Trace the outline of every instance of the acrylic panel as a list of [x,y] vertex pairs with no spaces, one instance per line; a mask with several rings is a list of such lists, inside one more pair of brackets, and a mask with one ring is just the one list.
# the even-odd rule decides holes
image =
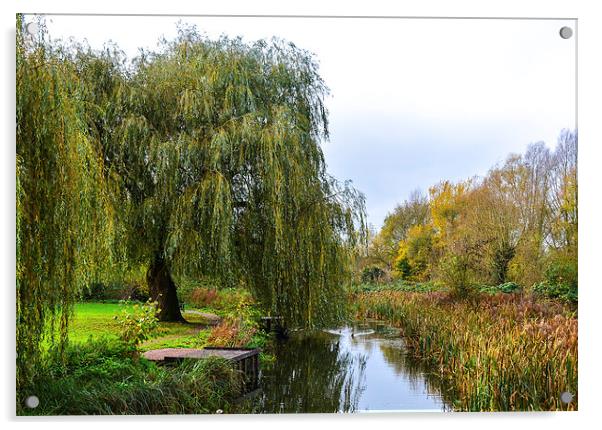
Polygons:
[[230,16],[18,15],[16,47],[17,415],[319,413],[577,410],[577,19]]

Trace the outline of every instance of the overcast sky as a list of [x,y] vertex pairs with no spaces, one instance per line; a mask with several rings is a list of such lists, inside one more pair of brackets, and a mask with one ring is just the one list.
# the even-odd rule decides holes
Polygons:
[[153,17],[75,16],[48,16],[47,23],[51,37],[86,39],[93,48],[100,48],[108,40],[115,42],[131,57],[136,55],[139,47],[154,48],[160,36],[174,38],[178,21],[195,25],[210,36],[220,35],[241,36],[248,41],[275,36],[289,40],[315,54],[320,65],[320,73],[331,90],[327,103],[330,113],[331,140],[323,144],[329,172],[339,179],[349,179],[366,195],[369,222],[379,228],[386,215],[416,188],[426,192],[430,186],[444,179],[457,180],[484,174],[495,164],[502,162],[510,152],[523,152],[530,142],[544,141],[552,148],[561,128],[575,128],[575,37],[565,40],[558,35],[562,26],[576,27],[572,20],[500,20],[396,19]]

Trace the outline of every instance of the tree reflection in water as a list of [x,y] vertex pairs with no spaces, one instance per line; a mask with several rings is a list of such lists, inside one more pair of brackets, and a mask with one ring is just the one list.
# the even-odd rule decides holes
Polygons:
[[340,340],[334,335],[323,332],[314,332],[310,333],[294,333],[288,341],[279,342],[276,346],[275,354],[279,365],[270,366],[262,371],[261,390],[257,398],[246,402],[245,412],[280,413],[317,413],[352,412],[356,409],[365,384],[364,372],[366,363],[366,355],[352,355],[341,347]]
[[411,356],[405,348],[403,339],[399,339],[388,342],[383,342],[379,344],[380,351],[387,363],[397,375],[404,375],[408,380],[414,390],[425,388],[427,392],[444,398],[447,403],[453,403],[453,395],[450,388],[445,385],[442,380],[436,372],[436,369],[430,369],[423,364],[420,360]]
[[[352,342],[353,346],[361,347],[369,354],[374,348],[378,348],[388,366],[392,369],[395,374],[407,381],[414,392],[424,391],[436,397],[443,397],[444,401],[443,410],[452,410],[447,405],[453,403],[454,395],[449,387],[445,385],[435,369],[427,367],[418,359],[413,357],[406,348],[404,340],[401,336],[400,330],[387,325],[380,321],[374,320],[368,320],[361,323],[357,323],[355,327],[356,332]],[[362,337],[361,333],[368,333]]]
[[276,361],[262,370],[261,389],[255,397],[247,400],[237,412],[282,413],[389,411],[419,410],[424,411],[450,411],[449,404],[441,396],[436,374],[427,370],[407,354],[399,330],[375,321],[366,321],[352,326],[320,332],[294,332],[289,340],[277,343],[274,352]]

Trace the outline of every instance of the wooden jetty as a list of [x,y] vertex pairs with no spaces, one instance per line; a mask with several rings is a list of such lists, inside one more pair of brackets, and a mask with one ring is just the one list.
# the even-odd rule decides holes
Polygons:
[[243,378],[243,387],[242,394],[252,391],[258,388],[259,384],[259,349],[241,348],[206,347],[202,349],[178,348],[170,348],[151,350],[144,353],[143,357],[149,360],[167,364],[177,362],[184,360],[191,360],[205,359],[211,357],[218,357],[223,358],[231,362],[236,370],[242,374]]

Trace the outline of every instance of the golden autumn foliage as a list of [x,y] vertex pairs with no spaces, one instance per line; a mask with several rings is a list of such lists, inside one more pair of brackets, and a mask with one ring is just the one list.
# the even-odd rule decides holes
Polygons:
[[410,281],[441,281],[451,288],[466,294],[477,285],[497,285],[511,281],[528,288],[544,281],[551,284],[562,278],[571,292],[570,297],[576,297],[577,233],[577,134],[563,129],[553,152],[542,143],[531,144],[524,155],[511,154],[504,163],[493,168],[483,177],[476,177],[454,183],[444,180],[429,188],[428,199],[415,192],[410,200],[399,206],[386,218],[384,226],[373,238],[367,260],[391,271],[395,277]]
[[440,252],[440,237],[431,224],[425,225],[414,225],[409,229],[405,240],[400,241],[397,255],[394,262],[395,273],[403,279],[420,282],[429,279],[434,269],[431,264],[436,253]]

